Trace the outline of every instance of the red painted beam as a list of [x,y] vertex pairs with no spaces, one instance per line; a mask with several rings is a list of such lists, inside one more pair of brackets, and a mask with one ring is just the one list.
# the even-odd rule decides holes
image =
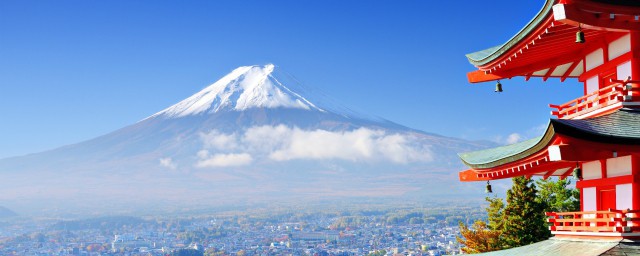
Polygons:
[[494,74],[487,74],[483,71],[477,70],[467,73],[468,82],[473,83],[478,83],[485,82],[494,81],[502,79],[507,79],[511,77],[506,77]]
[[563,82],[569,77],[572,72],[573,72],[580,62],[580,60],[577,60],[573,62],[573,63],[561,77],[560,81]]
[[560,176],[560,179],[563,180],[567,177],[572,174],[573,170],[573,168],[570,168],[566,171]]
[[556,170],[555,168],[554,170],[548,171],[543,177],[544,180],[548,179]]
[[512,56],[517,52],[526,47],[531,40],[541,33],[551,25],[553,21],[553,17],[551,15],[543,22],[542,22],[540,26],[532,32],[530,37],[522,40],[517,44],[513,46],[499,58],[497,58],[493,61],[477,68],[484,70],[488,70],[501,63],[506,59]]
[[[590,29],[597,29],[611,31],[640,31],[640,22],[633,22],[617,19],[610,19],[609,14],[618,12],[619,13],[623,10],[615,8],[610,5],[602,4],[595,13],[594,10],[588,11],[585,8],[584,4],[576,2],[577,3],[565,4],[560,4],[554,5],[553,10],[555,20],[570,25],[576,26],[580,25],[585,28]],[[635,13],[630,15],[640,15],[639,8],[628,7],[624,12]]]
[[546,73],[543,78],[543,81],[547,81],[548,79],[555,70],[557,67],[558,66],[554,66],[550,68],[549,69]]
[[631,60],[632,56],[632,52],[628,52],[624,54],[613,59],[614,60],[607,61],[603,64],[590,70],[586,71],[581,75],[579,76],[579,80],[583,81],[591,77],[593,77],[602,73],[607,70],[615,70],[615,68],[619,65],[623,63]]
[[533,64],[507,70],[502,70],[498,72],[494,72],[494,75],[505,77],[523,76],[524,75],[548,68],[554,67],[568,63],[578,61],[583,57],[581,52],[573,52],[575,53],[562,55],[554,58],[548,59],[544,61]]
[[576,188],[594,187],[599,186],[610,186],[614,185],[630,183],[634,183],[638,181],[639,177],[636,175],[627,175],[625,176],[620,176],[616,177],[599,179],[589,180],[583,180],[576,182]]

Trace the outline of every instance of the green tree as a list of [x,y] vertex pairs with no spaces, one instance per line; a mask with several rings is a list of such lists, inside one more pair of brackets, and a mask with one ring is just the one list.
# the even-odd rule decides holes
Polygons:
[[378,250],[374,252],[368,254],[368,256],[383,256],[387,254],[386,250],[382,249],[384,250]]
[[526,245],[547,239],[551,235],[544,221],[544,211],[546,207],[545,203],[537,199],[537,190],[532,180],[522,176],[513,178],[513,186],[507,192],[507,203],[504,209],[504,223],[503,232],[501,238],[507,247],[516,247]]
[[536,181],[536,185],[538,189],[537,201],[546,205],[544,212],[564,212],[579,211],[580,207],[580,197],[579,190],[575,188],[571,188],[567,187],[571,184],[571,179],[547,179],[545,180],[541,179]]
[[492,197],[486,197],[485,199],[488,203],[489,201],[489,205],[486,209],[488,216],[488,221],[487,225],[489,229],[498,231],[502,231],[504,227],[504,221],[505,217],[504,214],[504,210],[505,204],[502,198],[495,197],[491,198]]

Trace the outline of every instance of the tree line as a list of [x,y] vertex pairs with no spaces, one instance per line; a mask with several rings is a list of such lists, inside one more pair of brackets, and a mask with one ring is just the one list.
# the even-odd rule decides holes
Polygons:
[[465,223],[459,222],[461,237],[457,237],[457,241],[465,246],[461,249],[466,253],[481,253],[518,247],[545,240],[551,235],[546,222],[545,212],[563,212],[578,211],[580,207],[580,200],[579,190],[570,187],[571,179],[541,179],[534,182],[532,179],[524,177],[515,177],[511,188],[507,191],[506,202],[500,197],[486,197],[488,204],[486,209],[487,215],[487,221],[477,219],[470,227]]

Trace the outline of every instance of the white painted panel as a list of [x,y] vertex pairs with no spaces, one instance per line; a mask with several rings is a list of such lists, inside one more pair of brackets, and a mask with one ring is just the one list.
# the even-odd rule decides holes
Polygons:
[[625,157],[611,158],[606,160],[607,172],[607,177],[615,177],[620,176],[631,175],[632,171],[631,161],[631,156],[623,156]]
[[556,67],[556,69],[552,72],[551,76],[556,77],[562,76],[569,68],[573,63],[567,63]]
[[632,203],[633,201],[632,184],[618,184],[620,185],[616,185],[616,208],[622,210],[629,209],[633,209]]
[[546,69],[537,71],[532,74],[534,76],[542,76],[546,75],[547,71],[548,73],[549,68]]
[[631,76],[631,63],[630,61],[620,64],[617,68],[617,79],[620,80],[624,80]]
[[631,51],[630,33],[610,43],[608,48],[609,52],[609,60],[611,60],[624,54]]
[[[599,88],[599,80],[598,76],[595,76],[588,79],[587,78],[586,85],[587,89],[586,93],[587,95],[592,93],[598,90]],[[589,96],[588,100],[592,100],[593,99],[597,96],[595,95],[590,97]]]
[[582,170],[583,174],[582,175],[584,180],[598,179],[602,178],[601,165],[600,161],[593,161],[591,162],[587,162],[582,164]]
[[551,161],[558,161],[562,160],[561,152],[559,146],[557,145],[553,145],[548,147],[548,153],[550,162]]
[[572,168],[564,168],[556,170],[553,174],[555,176],[559,176],[565,173],[570,169]]
[[586,69],[587,71],[592,69],[603,64],[604,64],[604,57],[603,52],[604,52],[602,48],[600,48],[588,54],[585,59],[586,61]]
[[570,76],[572,77],[576,77],[580,75],[584,72],[583,61],[580,61],[580,62],[576,67],[571,73]]
[[590,187],[588,188],[584,188],[583,191],[583,198],[584,202],[583,203],[584,211],[596,211],[597,209],[596,192],[596,188],[594,187]]

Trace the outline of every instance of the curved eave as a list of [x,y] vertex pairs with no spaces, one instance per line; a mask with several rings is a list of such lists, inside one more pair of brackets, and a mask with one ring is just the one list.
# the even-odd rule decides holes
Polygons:
[[[550,124],[547,128],[545,134],[541,137],[519,143],[501,147],[458,154],[464,164],[473,169],[487,169],[492,168],[517,161],[528,157],[546,149],[547,147],[552,141],[555,135],[554,127]],[[515,146],[524,146],[520,149],[515,151],[511,150]],[[487,154],[491,154],[493,157],[480,157]]]
[[534,31],[535,31],[544,24],[552,19],[553,7],[555,0],[547,0],[540,11],[526,26],[504,44],[499,46],[472,53],[466,55],[470,63],[476,66],[484,66],[494,61],[511,50],[514,46],[519,44],[522,40],[526,38]]
[[588,119],[552,119],[549,124],[543,136],[538,138],[523,142],[501,147],[459,154],[462,161],[473,170],[484,171],[511,165],[520,161],[527,161],[537,157],[542,158],[548,147],[558,142],[556,138],[566,139],[571,138],[590,143],[596,147],[589,150],[594,152],[601,147],[608,145],[615,145],[615,148],[625,148],[635,152],[640,144],[640,110],[628,109],[621,109],[612,113]]

